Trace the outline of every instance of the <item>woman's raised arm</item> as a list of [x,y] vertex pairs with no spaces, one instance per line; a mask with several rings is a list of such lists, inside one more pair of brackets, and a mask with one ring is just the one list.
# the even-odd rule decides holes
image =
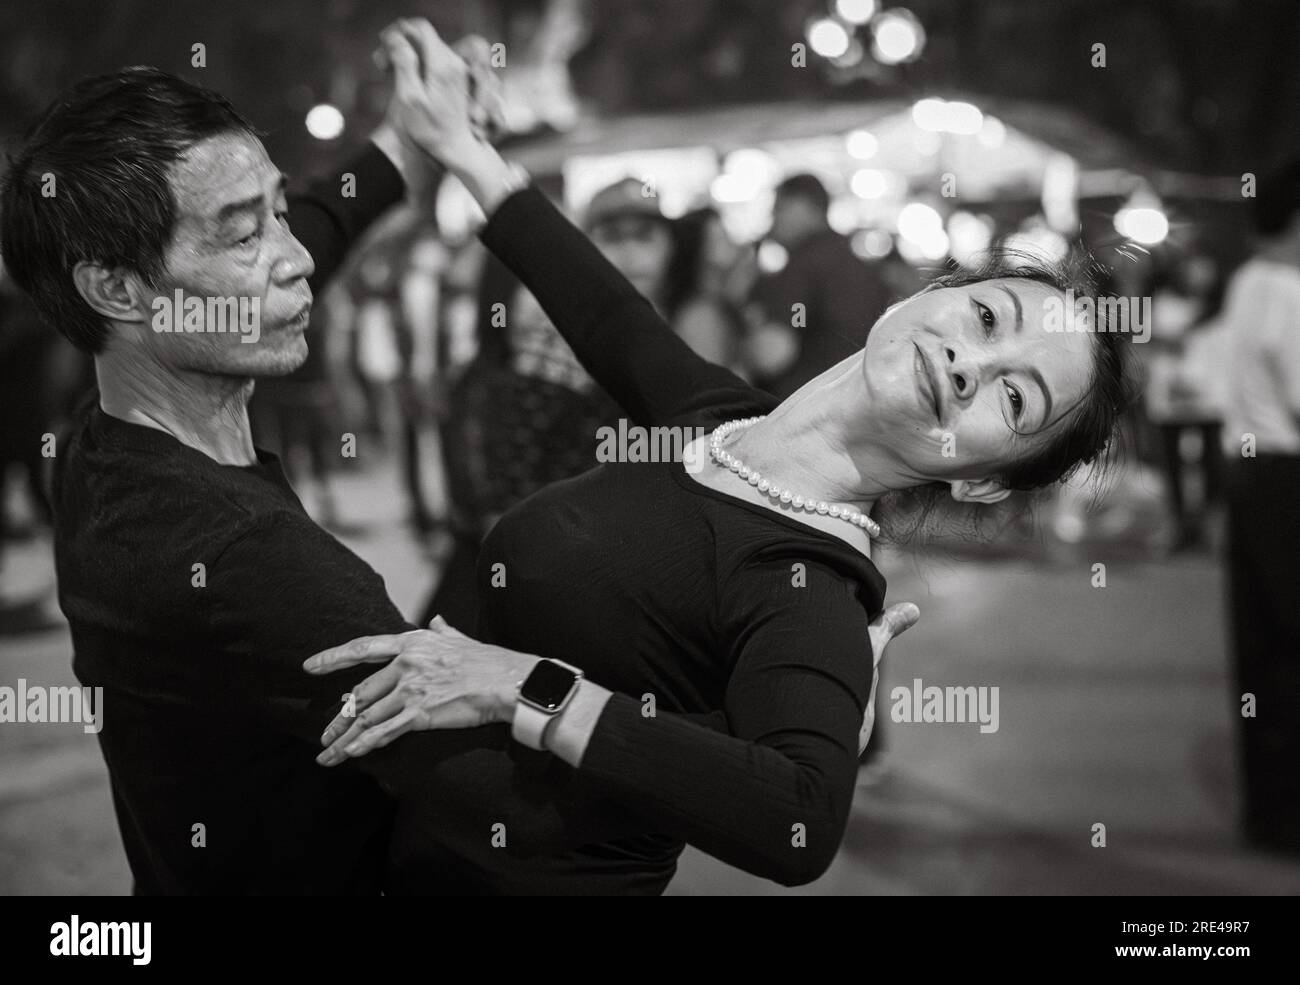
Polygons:
[[698,357],[669,327],[648,302],[540,192],[526,185],[488,142],[475,132],[471,88],[481,96],[491,85],[491,74],[479,63],[470,66],[440,40],[427,22],[413,21],[383,37],[396,74],[396,94],[406,132],[421,149],[435,158],[463,183],[489,217],[482,240],[529,288],[591,376],[641,425],[656,424],[699,408],[750,398],[755,391],[733,373]]

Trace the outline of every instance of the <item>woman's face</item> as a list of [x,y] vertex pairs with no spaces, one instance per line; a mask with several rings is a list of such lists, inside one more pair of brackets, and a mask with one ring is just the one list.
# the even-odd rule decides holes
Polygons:
[[1034,435],[1082,399],[1093,369],[1092,341],[1085,331],[1048,331],[1050,310],[1060,326],[1064,295],[1045,285],[1015,277],[920,294],[887,310],[868,335],[862,370],[873,420],[883,423],[901,472],[923,481],[971,480],[961,497],[993,502],[1007,494],[990,478],[1040,447],[1053,433]]

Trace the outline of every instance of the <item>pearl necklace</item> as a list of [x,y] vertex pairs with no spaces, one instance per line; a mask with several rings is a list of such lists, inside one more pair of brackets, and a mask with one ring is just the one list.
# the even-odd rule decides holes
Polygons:
[[761,420],[763,415],[750,418],[730,421],[719,426],[713,431],[710,442],[710,453],[715,462],[739,476],[760,492],[794,509],[842,519],[866,531],[869,537],[880,537],[880,529],[877,523],[864,513],[851,506],[834,504],[796,494],[773,483],[729,453],[721,448],[723,440],[735,430],[749,427]]

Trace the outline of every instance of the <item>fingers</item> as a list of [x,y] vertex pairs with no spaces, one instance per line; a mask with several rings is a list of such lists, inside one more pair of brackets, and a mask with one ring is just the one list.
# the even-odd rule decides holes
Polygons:
[[869,624],[869,631],[873,642],[880,650],[893,639],[907,630],[919,620],[920,610],[913,602],[896,603],[886,609]]
[[367,678],[351,692],[351,702],[345,702],[345,706],[334,718],[321,736],[321,745],[327,745],[333,741],[356,721],[359,715],[395,690],[402,674],[396,664],[389,665]]
[[302,666],[307,673],[322,674],[368,662],[382,662],[401,652],[405,634],[361,637],[344,644],[321,651],[306,660]]
[[868,629],[874,664],[878,665],[884,655],[885,649],[892,639],[904,632],[918,621],[920,614],[919,609],[914,603],[906,602],[892,605],[869,623]]
[[416,50],[422,63],[424,81],[463,79],[466,73],[465,63],[458,54],[446,45],[428,20],[423,18],[411,18],[398,21],[398,28]]
[[[334,736],[327,740],[322,735],[322,744],[327,747],[317,756],[317,762],[322,765],[333,765],[347,758],[346,750],[368,731],[381,726],[406,711],[404,699],[395,692],[383,697],[363,713],[352,718],[345,718]],[[337,717],[326,734],[341,720]]]
[[355,739],[343,738],[317,757],[317,762],[326,766],[331,766],[350,758],[355,758],[387,745],[400,736],[413,729],[419,712],[415,709],[407,709],[370,728],[363,731]]
[[899,636],[918,622],[920,617],[919,607],[909,601],[890,606],[883,614],[883,619],[889,630],[891,638]]
[[398,95],[405,100],[411,101],[419,94],[422,84],[419,65],[419,57],[407,38],[397,30],[387,30],[382,36],[385,51],[394,71],[394,82]]
[[486,39],[479,35],[466,35],[457,41],[453,47],[454,51],[463,58],[471,70],[482,67],[488,67],[491,59],[491,48]]

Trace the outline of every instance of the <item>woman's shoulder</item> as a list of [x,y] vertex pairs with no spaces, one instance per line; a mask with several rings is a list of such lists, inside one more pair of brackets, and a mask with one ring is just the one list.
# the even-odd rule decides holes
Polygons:
[[829,589],[842,589],[834,594],[840,601],[861,606],[872,617],[883,609],[887,582],[871,559],[848,543],[815,528],[802,529],[798,521],[784,521],[778,514],[768,518],[754,511],[738,510],[725,526],[719,525],[717,540],[720,570],[725,580],[744,590],[774,591],[788,587],[825,595]]

